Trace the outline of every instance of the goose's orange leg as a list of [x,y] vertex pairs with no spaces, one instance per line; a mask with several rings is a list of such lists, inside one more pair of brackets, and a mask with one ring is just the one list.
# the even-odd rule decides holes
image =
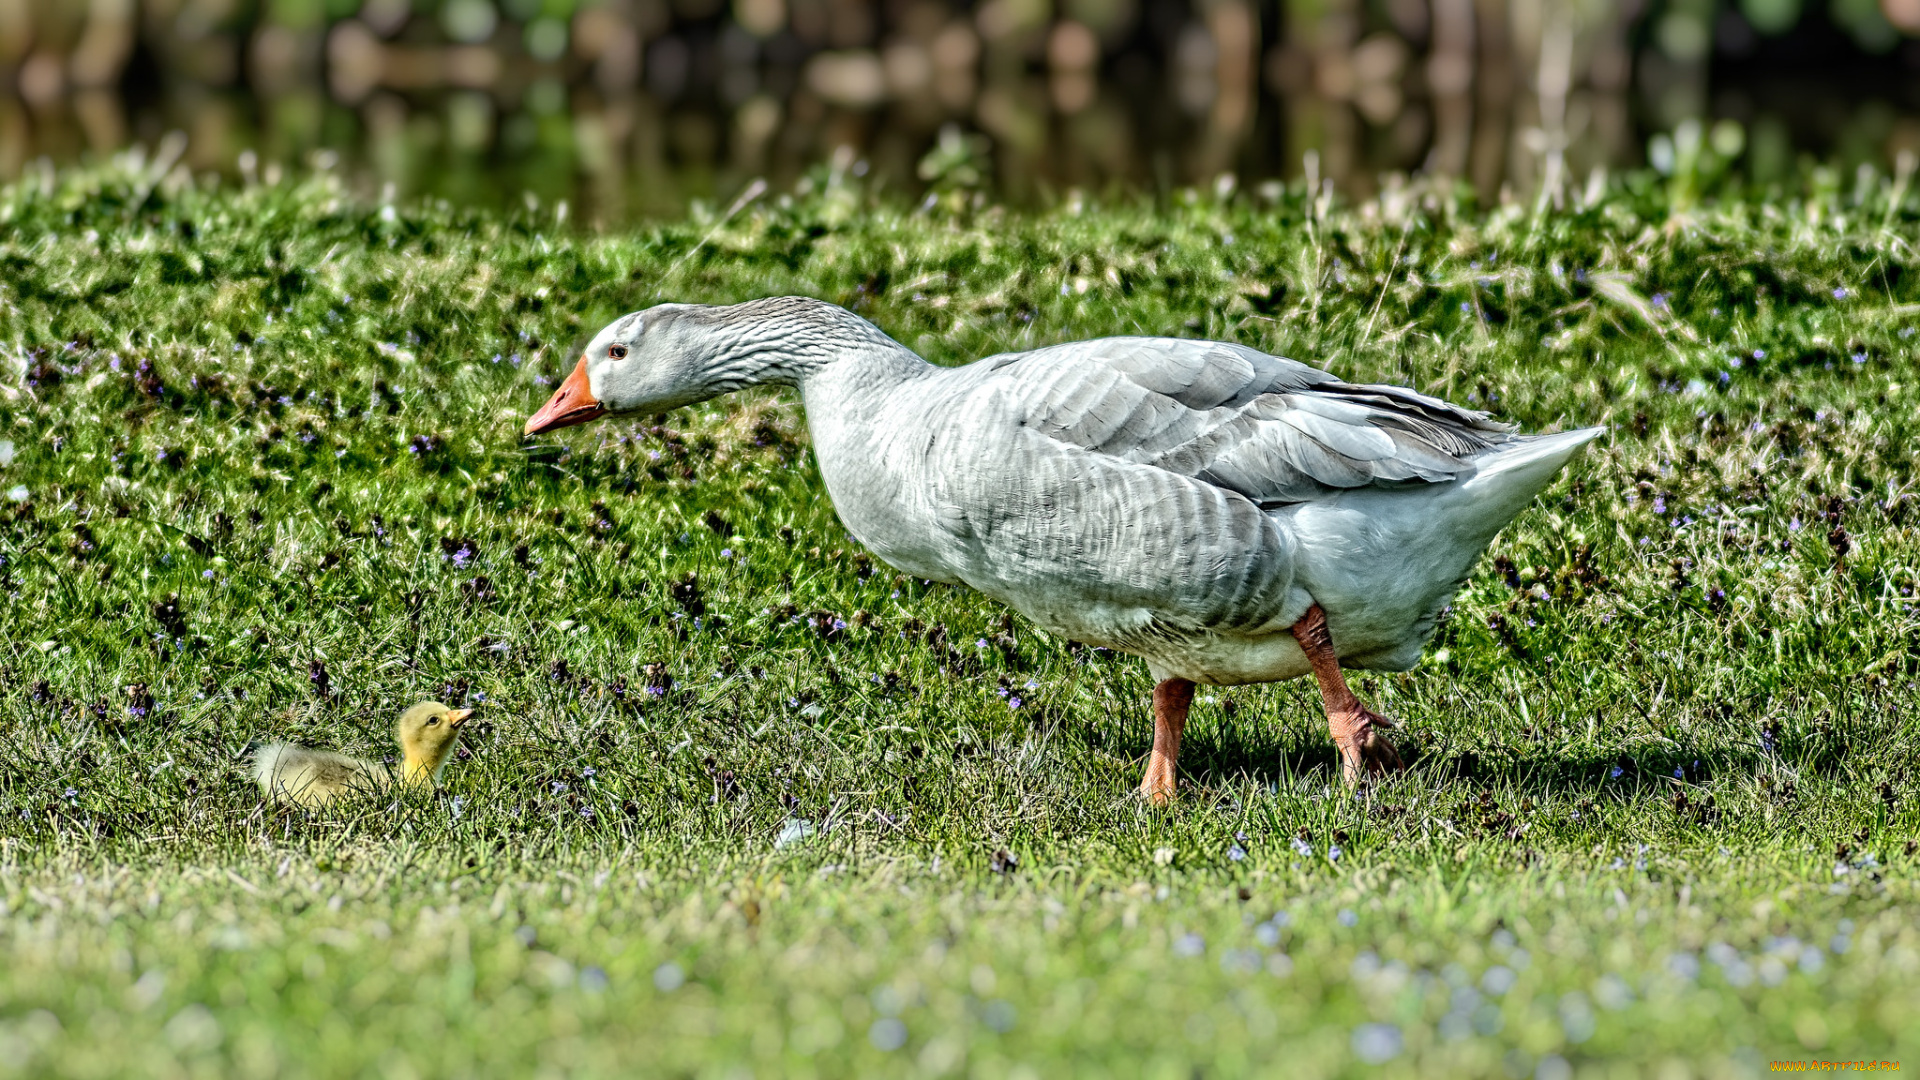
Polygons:
[[1349,784],[1358,784],[1374,776],[1403,768],[1400,757],[1381,731],[1398,725],[1364,706],[1350,690],[1342,673],[1323,611],[1316,603],[1291,629],[1313,669],[1321,691],[1331,733],[1342,755],[1344,776]]
[[1146,774],[1140,789],[1144,798],[1154,805],[1167,805],[1176,791],[1177,761],[1183,729],[1195,690],[1193,681],[1180,678],[1170,678],[1157,683],[1153,695],[1155,728],[1153,745]]

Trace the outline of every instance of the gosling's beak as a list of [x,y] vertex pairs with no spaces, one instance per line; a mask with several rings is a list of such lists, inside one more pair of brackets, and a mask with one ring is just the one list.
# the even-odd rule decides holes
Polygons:
[[474,710],[470,709],[452,709],[446,715],[447,721],[450,728],[458,729],[466,719],[470,717]]
[[525,427],[524,434],[531,435],[588,422],[609,412],[592,394],[589,383],[586,358],[583,356],[573,372],[569,374],[545,405],[530,418]]

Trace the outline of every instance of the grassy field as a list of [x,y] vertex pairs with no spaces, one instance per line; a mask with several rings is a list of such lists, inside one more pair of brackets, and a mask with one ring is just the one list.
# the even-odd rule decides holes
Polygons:
[[[579,1075],[1724,1076],[1810,1059],[1920,1062],[1918,499],[1911,490],[1920,428],[1920,197],[1888,178],[1811,172],[1795,189],[1700,199],[1690,178],[1628,177],[1555,208],[1477,207],[1440,188],[1400,188],[1359,207],[1273,190],[1011,213],[953,196],[922,207],[873,197],[823,169],[798,191],[624,235],[579,234],[555,206],[506,217],[355,201],[325,175],[249,191],[154,175],[135,159],[95,171],[31,177],[0,201],[0,1075]],[[1362,797],[1341,789],[1315,690],[1307,683],[1201,692],[1186,740],[1183,799],[1155,812],[1133,795],[1151,735],[1143,664],[1044,636],[983,597],[902,577],[864,555],[833,518],[792,396],[758,395],[523,443],[518,431],[602,320],[663,299],[724,302],[783,292],[842,301],[939,363],[1113,332],[1219,337],[1482,406],[1532,431],[1604,423],[1611,431],[1498,540],[1415,672],[1367,677],[1356,688],[1406,725],[1412,771]],[[263,805],[245,770],[251,742],[279,738],[390,757],[393,716],[426,696],[480,709],[443,790],[304,813]]]

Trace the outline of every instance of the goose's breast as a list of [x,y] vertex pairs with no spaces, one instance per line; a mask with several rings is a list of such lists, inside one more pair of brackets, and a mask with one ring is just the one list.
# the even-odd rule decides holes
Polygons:
[[836,512],[845,528],[860,542],[889,565],[922,579],[961,583],[968,554],[959,540],[966,532],[966,510],[954,501],[946,474],[967,454],[953,445],[960,434],[951,418],[953,392],[931,380],[906,386],[898,393],[851,408],[844,403],[821,403],[809,395],[808,418],[817,463]]

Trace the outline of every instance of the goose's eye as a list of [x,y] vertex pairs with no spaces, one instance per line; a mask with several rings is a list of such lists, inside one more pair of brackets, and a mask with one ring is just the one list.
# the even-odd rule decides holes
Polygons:
[[615,360],[625,359],[628,354],[628,349],[626,345],[622,344],[615,344],[610,347],[608,353],[609,357]]
[[438,716],[434,717],[430,717],[425,724],[429,727],[436,726],[441,722]]

